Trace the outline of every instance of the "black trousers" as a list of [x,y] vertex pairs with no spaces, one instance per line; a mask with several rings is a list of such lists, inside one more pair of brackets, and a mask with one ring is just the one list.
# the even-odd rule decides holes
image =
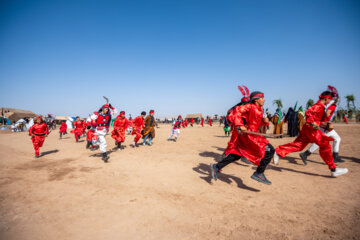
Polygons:
[[[265,148],[265,154],[263,158],[264,159],[261,159],[260,163],[256,171],[258,173],[263,173],[270,162],[275,152],[275,150],[273,146],[269,143]],[[241,156],[234,154],[229,154],[228,156],[223,159],[223,160],[216,164],[219,170],[220,170],[227,165],[231,163],[240,159],[241,157]]]

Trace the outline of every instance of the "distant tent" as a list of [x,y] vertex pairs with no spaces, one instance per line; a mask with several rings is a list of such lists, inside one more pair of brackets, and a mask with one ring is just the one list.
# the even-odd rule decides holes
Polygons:
[[65,121],[69,119],[69,117],[67,116],[56,116],[55,119],[57,121]]
[[11,122],[18,121],[19,119],[28,118],[32,118],[37,116],[36,114],[31,111],[24,110],[11,108],[2,108],[2,112],[4,113],[5,118],[6,118]]
[[187,114],[185,118],[188,119],[189,119],[193,118],[194,120],[198,119],[199,121],[202,117],[203,118],[202,114],[198,114],[200,113],[196,114]]

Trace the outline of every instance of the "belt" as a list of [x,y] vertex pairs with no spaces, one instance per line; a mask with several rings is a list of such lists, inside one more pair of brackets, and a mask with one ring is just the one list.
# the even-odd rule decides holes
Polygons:
[[39,136],[45,136],[47,134],[35,134],[34,132],[34,135]]

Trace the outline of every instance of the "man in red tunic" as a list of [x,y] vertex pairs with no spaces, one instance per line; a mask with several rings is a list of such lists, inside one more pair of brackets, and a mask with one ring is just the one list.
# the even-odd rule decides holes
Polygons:
[[[239,103],[228,110],[227,114],[226,119],[229,124],[231,128],[231,137],[228,143],[228,147],[226,148],[232,148],[235,144],[235,142],[238,136],[238,131],[234,125],[234,117],[238,114],[237,110],[240,109],[236,107],[247,104],[250,99],[250,96],[246,95],[245,96],[245,92],[243,89],[244,93],[243,92],[244,96]],[[226,157],[225,153],[224,154]]]
[[114,129],[111,136],[114,140],[115,138],[115,145],[117,146],[117,150],[121,150],[121,143],[125,141],[125,132],[129,125],[130,126],[132,124],[125,116],[125,111],[121,111],[120,113],[115,120],[113,125]]
[[279,156],[284,157],[290,153],[300,151],[304,149],[309,143],[316,143],[319,147],[319,151],[320,155],[323,160],[328,166],[331,171],[331,176],[336,177],[348,173],[348,169],[344,168],[337,168],[334,162],[331,146],[329,141],[333,141],[333,139],[325,135],[320,129],[321,126],[327,125],[329,120],[325,113],[325,105],[329,104],[333,97],[333,94],[329,91],[325,91],[319,96],[319,101],[307,110],[305,114],[306,118],[306,123],[303,127],[299,135],[293,142],[283,145],[278,146],[275,150],[276,152],[274,159],[275,164],[279,163],[278,162]]
[[[233,124],[238,132],[238,136],[233,146],[229,146],[225,151],[226,157],[217,164],[211,164],[211,173],[214,180],[217,180],[217,175],[220,170],[227,165],[241,158],[241,155],[249,160],[249,161],[258,166],[256,170],[251,177],[253,179],[262,183],[270,185],[272,183],[265,177],[264,172],[267,166],[270,162],[273,156],[275,151],[273,147],[265,137],[248,133],[246,131],[258,132],[260,125],[264,122],[262,105],[263,106],[265,101],[264,93],[256,91],[250,94],[250,103],[244,105],[236,106],[234,110],[235,114],[233,117]],[[243,120],[246,119],[246,122]]]
[[147,112],[143,111],[140,116],[136,117],[133,121],[133,128],[132,135],[135,135],[134,140],[132,144],[132,147],[138,147],[137,144],[139,140],[140,140],[142,136],[141,132],[144,127],[144,119],[146,115],[146,113]]
[[65,135],[67,132],[67,125],[65,121],[62,121],[59,131],[60,135],[60,139],[62,139],[62,135]]
[[73,126],[76,128],[70,132],[74,133],[74,135],[77,143],[79,139],[83,133],[83,120],[82,122],[78,116],[77,115],[76,120],[73,124]]
[[40,116],[39,116],[35,118],[34,124],[29,130],[29,136],[33,137],[32,138],[33,145],[35,150],[35,158],[39,158],[40,154],[40,147],[42,147],[46,137],[48,136],[49,132],[47,124],[44,122]]

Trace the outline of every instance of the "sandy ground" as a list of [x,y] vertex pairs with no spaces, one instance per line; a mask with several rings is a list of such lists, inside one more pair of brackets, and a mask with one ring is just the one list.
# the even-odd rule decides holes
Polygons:
[[[360,125],[336,125],[336,129],[342,138],[340,155],[347,161],[338,165],[349,169],[349,174],[336,178],[331,178],[329,171],[317,153],[310,156],[308,165],[304,166],[296,153],[292,154],[280,161],[280,165],[274,166],[272,162],[265,173],[272,182],[271,186],[261,184],[249,178],[256,167],[240,161],[225,168],[216,183],[209,177],[209,164],[219,161],[228,140],[223,134],[223,129],[216,124],[213,128],[196,126],[183,129],[177,143],[166,141],[170,131],[170,125],[160,125],[153,147],[141,147],[134,149],[129,146],[134,136],[127,136],[125,149],[110,153],[110,162],[105,165],[95,153],[85,149],[85,142],[75,143],[73,135],[66,135],[63,140],[59,140],[57,130],[48,137],[42,149],[43,157],[34,160],[33,149],[28,133],[0,133],[0,239],[48,240],[53,239],[245,239],[360,239]],[[291,141],[291,138],[269,140],[275,146]],[[108,134],[108,149],[114,148],[114,142]]]

